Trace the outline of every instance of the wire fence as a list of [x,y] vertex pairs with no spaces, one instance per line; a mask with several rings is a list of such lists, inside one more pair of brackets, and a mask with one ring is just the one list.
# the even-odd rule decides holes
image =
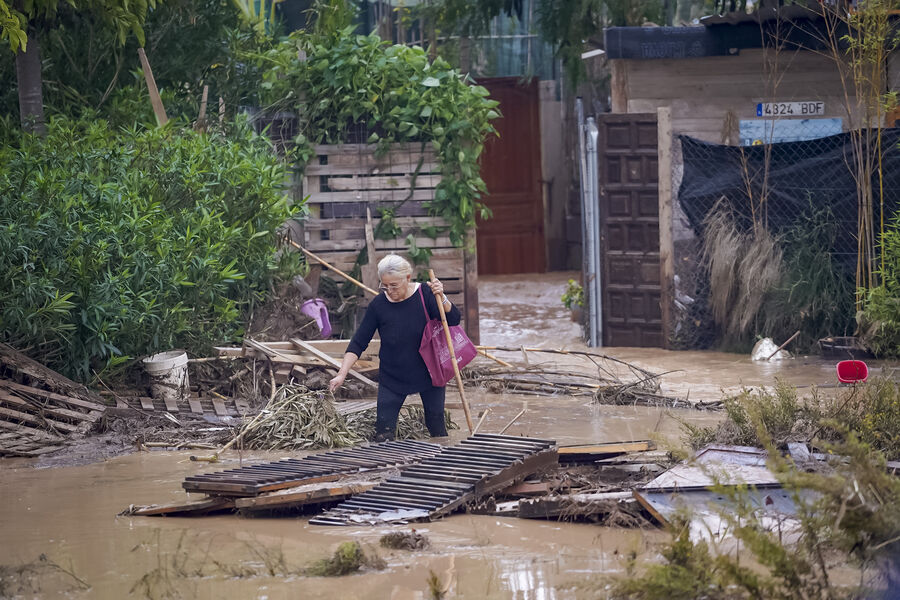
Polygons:
[[[715,345],[736,347],[761,334],[783,340],[800,329],[807,348],[820,336],[853,334],[855,298],[860,217],[869,212],[877,246],[878,232],[890,223],[900,203],[900,129],[881,130],[879,153],[874,131],[840,132],[831,118],[786,121],[764,120],[741,122],[740,146],[726,146],[707,143],[680,135],[675,148],[673,180],[677,194],[673,204],[674,282],[672,346],[697,350]],[[862,211],[858,183],[867,180],[856,165],[861,152],[872,159],[871,203]],[[759,231],[773,241],[772,256],[777,259],[778,277],[767,275],[762,246],[752,244]],[[745,328],[739,333],[728,327],[730,313],[746,314]],[[733,279],[722,270],[722,261],[733,263]],[[728,224],[730,237],[719,235],[723,223]],[[721,301],[729,301],[723,312]]]

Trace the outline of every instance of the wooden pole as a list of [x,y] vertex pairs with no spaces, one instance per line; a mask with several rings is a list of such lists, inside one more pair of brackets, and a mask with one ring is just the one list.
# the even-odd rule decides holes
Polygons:
[[206,116],[208,101],[208,95],[209,87],[208,85],[204,85],[202,93],[201,101],[198,118],[195,124],[195,130],[200,131],[206,131]]
[[664,348],[670,348],[674,332],[673,310],[674,306],[674,266],[672,160],[673,140],[671,107],[658,107],[657,112],[658,144],[658,187],[660,280],[661,294],[660,298],[663,341]]
[[333,271],[372,295],[377,296],[378,292],[369,287],[337,268],[327,262],[311,252],[307,250],[292,240],[289,240],[290,244],[303,252],[307,256]]
[[[441,298],[436,298],[441,319],[454,371],[456,381],[469,431],[473,434],[474,430],[469,408],[464,392],[464,385],[462,381],[449,328],[443,306],[443,293]],[[432,281],[435,279],[434,271],[429,268],[429,277]]]
[[766,358],[766,362],[770,360],[780,351],[797,337],[802,331],[798,330],[787,340],[783,343],[773,352]]
[[151,100],[151,104],[159,126],[165,125],[168,120],[159,92],[154,79],[150,65],[143,47],[138,49],[139,58],[141,63]]

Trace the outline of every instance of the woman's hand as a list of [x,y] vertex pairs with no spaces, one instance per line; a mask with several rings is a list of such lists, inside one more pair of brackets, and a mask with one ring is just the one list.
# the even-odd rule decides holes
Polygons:
[[342,372],[338,372],[336,376],[330,380],[329,384],[329,388],[330,392],[334,393],[343,383],[346,377],[346,374]]
[[436,278],[429,281],[427,283],[435,297],[442,295],[444,290],[443,283]]

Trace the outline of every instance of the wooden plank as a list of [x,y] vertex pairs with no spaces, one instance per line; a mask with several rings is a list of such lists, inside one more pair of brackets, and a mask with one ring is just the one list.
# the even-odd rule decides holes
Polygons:
[[[378,148],[378,144],[351,144],[319,144],[313,146],[313,153],[317,155],[338,156],[354,156],[375,155]],[[405,143],[397,143],[392,145],[389,152],[415,154],[420,153],[424,150],[426,152],[433,152],[433,146],[426,142],[424,145],[420,142],[407,142]]]
[[415,201],[429,201],[434,199],[434,189],[422,189],[418,187],[411,192],[407,189],[367,190],[324,192],[308,193],[307,205],[347,202],[358,202],[362,201],[373,202],[398,202],[406,200]]
[[44,428],[48,425],[53,428],[69,432],[74,432],[79,431],[79,426],[64,422],[48,418],[40,418],[32,414],[18,411],[7,408],[0,407],[0,416],[4,416],[25,423],[29,423]]
[[175,399],[167,396],[166,395],[163,399],[164,404],[167,412],[179,412],[179,407],[178,409],[177,403]]
[[135,510],[123,511],[122,516],[197,516],[233,509],[236,503],[233,499],[216,496],[210,496],[200,500],[188,501],[162,505],[152,505],[133,508]]
[[411,176],[343,176],[329,177],[327,181],[328,189],[333,192],[348,191],[393,190],[424,190],[435,187],[440,183],[441,175],[420,175],[415,178]]
[[139,398],[140,404],[142,409],[148,411],[154,411],[155,409],[154,405],[151,398],[143,396]]
[[0,420],[0,429],[5,429],[14,431],[23,436],[32,438],[37,441],[60,442],[66,439],[58,434],[48,432],[44,430],[35,429],[26,425],[13,423],[4,420]]
[[645,452],[657,449],[655,443],[649,440],[614,442],[608,443],[565,446],[559,448],[559,459],[561,463],[592,462],[627,453]]
[[58,417],[73,419],[77,421],[87,421],[91,424],[99,418],[100,413],[96,411],[84,413],[56,407],[45,407],[38,404],[34,404],[7,392],[0,390],[0,402],[4,402],[12,406],[25,408]]
[[[290,341],[300,348],[305,350],[317,357],[325,361],[336,368],[340,369],[342,362],[335,359],[311,345],[302,340],[293,337]],[[374,382],[353,369],[350,369],[349,374],[355,378],[372,387],[377,389],[378,385]]]
[[660,302],[664,348],[670,348],[674,333],[673,307],[674,301],[674,258],[673,219],[672,158],[673,140],[671,111],[670,107],[660,107],[657,112],[658,142],[658,193],[659,215],[659,253],[661,293]]
[[[415,172],[418,160],[404,160],[396,162],[389,161],[376,163],[371,160],[362,160],[363,164],[344,164],[353,162],[352,159],[348,161],[329,162],[325,164],[310,164],[305,167],[304,175],[308,177],[339,175],[372,175],[407,174],[411,175]],[[432,160],[424,161],[419,171],[419,176],[427,174],[439,174],[441,170],[440,165]]]
[[223,417],[228,415],[228,411],[227,411],[224,403],[221,399],[213,397],[211,401],[213,405],[214,410],[217,416]]
[[191,397],[188,401],[192,413],[198,414],[202,414],[203,412],[201,404],[198,398]]
[[[308,231],[326,230],[333,231],[341,229],[351,229],[356,230],[363,229],[366,221],[365,216],[318,218],[311,218],[304,222],[304,228]],[[394,219],[396,225],[404,230],[418,230],[422,228],[431,226],[440,227],[449,227],[449,223],[440,217],[423,216],[419,217],[398,217]],[[378,215],[372,215],[372,221],[375,226],[382,220]]]
[[156,85],[154,77],[143,47],[138,47],[139,58],[141,63],[149,93],[152,107],[156,117],[159,127],[164,126],[168,121],[168,119],[162,101]]
[[378,482],[368,481],[357,481],[355,482],[342,482],[338,484],[328,483],[313,484],[286,489],[250,498],[240,498],[235,501],[236,508],[249,511],[270,510],[340,500],[363,492],[375,487]]
[[555,495],[519,501],[518,505],[517,516],[521,518],[552,518],[582,516],[590,516],[608,513],[612,507],[621,502],[626,502],[632,500],[633,496],[629,490],[622,492],[613,492],[561,495]]
[[9,389],[25,393],[32,394],[67,404],[74,407],[86,408],[90,410],[104,411],[107,407],[102,404],[83,400],[78,398],[74,398],[45,390],[16,383],[11,381],[0,379],[0,386]]

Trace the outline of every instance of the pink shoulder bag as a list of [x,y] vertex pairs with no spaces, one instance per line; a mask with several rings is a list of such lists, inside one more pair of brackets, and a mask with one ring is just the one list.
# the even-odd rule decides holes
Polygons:
[[[427,321],[420,345],[419,352],[427,367],[434,387],[444,387],[455,375],[441,319],[430,319],[424,300],[424,296],[420,285],[419,293]],[[457,363],[460,370],[477,356],[477,350],[462,328],[457,325],[449,328]]]

